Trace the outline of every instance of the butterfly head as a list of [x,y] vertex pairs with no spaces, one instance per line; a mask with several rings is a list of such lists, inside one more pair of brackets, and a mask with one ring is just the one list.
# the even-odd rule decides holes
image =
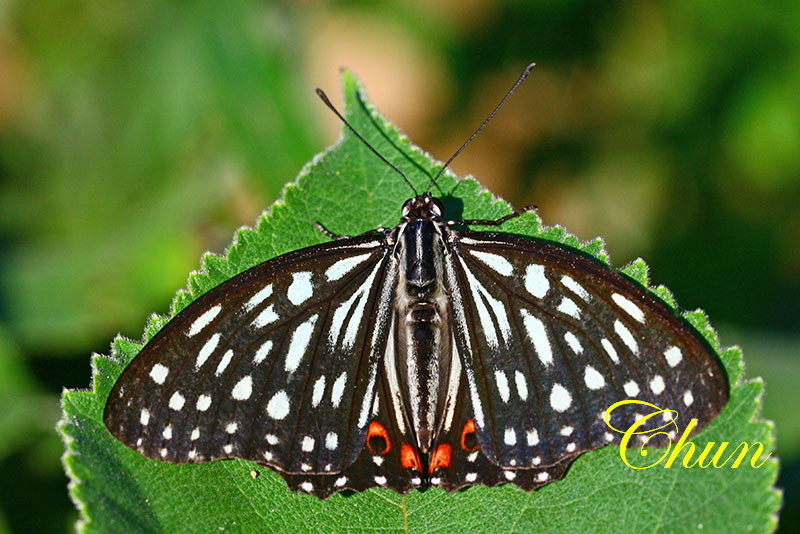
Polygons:
[[443,206],[440,200],[431,196],[430,194],[426,193],[425,194],[413,197],[404,203],[402,210],[402,217],[405,222],[413,222],[419,220],[441,220],[443,210]]

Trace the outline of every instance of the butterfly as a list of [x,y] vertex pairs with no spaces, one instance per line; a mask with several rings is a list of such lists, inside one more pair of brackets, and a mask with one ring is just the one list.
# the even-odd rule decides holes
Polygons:
[[[150,458],[175,463],[198,463],[227,458],[249,459],[278,472],[292,490],[325,498],[339,491],[383,487],[402,493],[434,486],[450,492],[475,484],[491,486],[508,482],[529,491],[561,478],[577,455],[621,441],[602,418],[606,408],[620,400],[636,399],[678,411],[685,420],[697,418],[701,429],[721,411],[728,399],[727,375],[707,341],[689,323],[645,287],[579,250],[544,240],[490,231],[469,230],[473,226],[500,228],[503,223],[533,209],[529,206],[497,220],[447,220],[442,202],[429,192],[439,175],[489,121],[531,70],[531,64],[484,122],[441,169],[428,188],[403,203],[400,224],[352,237],[338,236],[319,226],[332,241],[283,254],[237,275],[200,296],[161,328],[124,370],[109,394],[104,413],[105,426],[120,442]],[[318,94],[360,141],[409,182],[405,175],[370,146],[318,89]],[[626,406],[611,417],[616,426],[642,416]],[[664,445],[664,437],[647,445]]]

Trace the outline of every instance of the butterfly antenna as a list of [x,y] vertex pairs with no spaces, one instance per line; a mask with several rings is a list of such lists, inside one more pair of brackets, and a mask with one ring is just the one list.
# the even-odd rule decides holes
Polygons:
[[489,115],[483,122],[474,132],[450,158],[446,162],[434,177],[425,192],[429,192],[440,176],[450,164],[473,140],[492,119],[509,98],[528,76],[531,70],[535,67],[535,63],[530,63],[523,71],[517,80]]
[[344,117],[333,105],[323,90],[318,88],[315,89],[316,93],[326,105],[359,140],[372,152],[392,169],[400,175],[410,187],[417,197],[418,193],[406,175],[384,157],[352,127]]

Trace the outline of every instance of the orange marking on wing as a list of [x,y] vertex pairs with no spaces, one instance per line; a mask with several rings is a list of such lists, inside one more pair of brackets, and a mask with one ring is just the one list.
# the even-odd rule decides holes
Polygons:
[[[473,419],[469,419],[465,424],[462,430],[461,437],[461,447],[464,451],[471,452],[480,449],[480,445],[477,442],[475,424]],[[467,444],[468,435],[473,434],[471,439],[475,441],[475,445]]]
[[[387,454],[392,448],[391,442],[385,427],[380,423],[376,421],[372,421],[369,426],[366,441],[367,448],[372,454],[383,455]],[[384,440],[384,445],[380,450],[376,450],[374,441],[376,438],[380,438]]]
[[446,469],[450,466],[452,449],[449,444],[439,444],[432,454],[428,473],[433,474],[435,470],[441,467]]
[[401,465],[405,470],[412,469],[421,472],[421,462],[418,454],[408,443],[403,443],[401,447],[400,458]]

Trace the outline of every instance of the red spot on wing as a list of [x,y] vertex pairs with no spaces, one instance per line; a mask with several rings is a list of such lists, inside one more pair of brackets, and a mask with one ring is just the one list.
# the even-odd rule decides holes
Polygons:
[[366,439],[366,446],[370,453],[378,455],[385,455],[392,449],[392,445],[385,427],[381,423],[374,421],[370,423]]
[[418,452],[407,443],[403,443],[401,447],[400,456],[401,465],[405,470],[412,469],[421,472],[421,464]]
[[472,452],[481,448],[477,440],[475,424],[473,419],[469,419],[465,424],[462,430],[460,443],[463,450],[468,452]]
[[432,454],[429,469],[429,473],[432,474],[439,468],[448,468],[451,462],[452,448],[449,444],[439,444]]

